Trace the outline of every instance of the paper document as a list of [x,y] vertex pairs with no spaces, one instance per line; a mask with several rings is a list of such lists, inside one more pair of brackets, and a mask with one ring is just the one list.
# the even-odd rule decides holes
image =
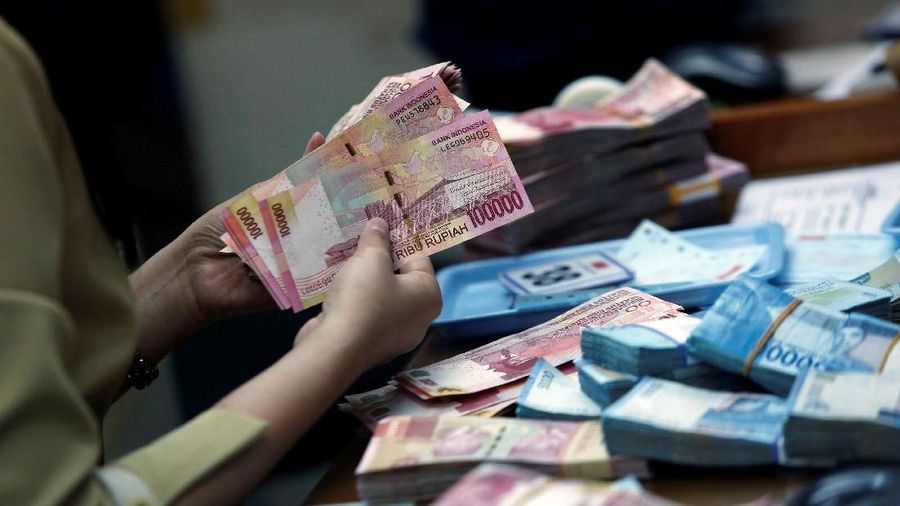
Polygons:
[[900,161],[870,166],[823,173],[748,182],[741,194],[731,223],[742,224],[770,221],[779,222],[790,236],[855,232],[870,233],[879,232],[885,219],[900,199]]

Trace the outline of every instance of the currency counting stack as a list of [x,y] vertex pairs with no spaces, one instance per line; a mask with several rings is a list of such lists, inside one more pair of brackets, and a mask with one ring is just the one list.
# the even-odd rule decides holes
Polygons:
[[616,237],[627,234],[643,218],[650,218],[668,228],[681,228],[706,224],[720,216],[719,194],[738,190],[749,179],[746,167],[740,163],[712,154],[703,134],[709,125],[709,103],[703,92],[684,81],[654,60],[649,60],[619,93],[600,105],[585,109],[543,108],[497,119],[498,128],[536,210],[532,215],[502,229],[486,234],[469,246],[474,251],[508,253]]

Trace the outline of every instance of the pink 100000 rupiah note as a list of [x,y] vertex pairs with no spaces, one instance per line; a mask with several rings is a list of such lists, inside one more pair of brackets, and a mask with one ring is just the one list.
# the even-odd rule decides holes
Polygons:
[[304,307],[321,302],[339,266],[351,255],[366,221],[374,217],[382,217],[389,223],[395,267],[414,258],[432,254],[513,221],[532,212],[532,207],[488,113],[483,112],[474,115],[462,116],[445,126],[411,141],[338,169],[324,168],[314,177],[301,181],[290,191],[294,212],[287,217],[291,241],[302,246],[295,260],[291,260],[291,270]]
[[635,289],[626,287],[613,290],[597,297],[547,322],[448,359],[420,368],[400,373],[397,378],[399,384],[422,399],[473,393],[517,380],[528,375],[536,362],[542,357],[555,366],[580,357],[580,332],[583,327],[615,326],[670,317],[683,316],[678,305],[667,302]]
[[[462,111],[460,101],[456,99],[439,77],[430,77],[401,88],[405,93],[391,96],[392,100],[379,102],[379,107],[339,133],[328,142],[267,181],[256,185],[233,201],[221,214],[231,238],[244,258],[254,262],[253,267],[281,308],[292,307],[296,312],[313,304],[303,292],[309,283],[296,282],[290,267],[298,255],[297,249],[287,240],[282,240],[291,229],[284,210],[278,215],[274,214],[278,209],[274,202],[260,204],[266,199],[288,193],[296,185],[304,185],[320,171],[326,168],[334,169],[372,155],[453,121]],[[286,194],[274,200],[288,201]]]

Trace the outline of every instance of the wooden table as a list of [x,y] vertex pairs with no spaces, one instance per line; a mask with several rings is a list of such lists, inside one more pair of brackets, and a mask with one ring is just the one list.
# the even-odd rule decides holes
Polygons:
[[[737,469],[694,469],[672,466],[660,470],[655,478],[642,481],[642,485],[648,490],[663,497],[683,504],[716,506],[751,502],[765,496],[774,501],[783,499],[806,483],[812,475],[806,472],[769,468]],[[308,504],[316,504],[358,501],[354,471],[369,440],[369,432],[361,428],[337,444],[345,445],[346,449],[311,494]],[[454,355],[481,344],[486,341],[471,341],[464,346],[445,340],[433,333],[429,334],[410,360],[409,367],[423,366]]]

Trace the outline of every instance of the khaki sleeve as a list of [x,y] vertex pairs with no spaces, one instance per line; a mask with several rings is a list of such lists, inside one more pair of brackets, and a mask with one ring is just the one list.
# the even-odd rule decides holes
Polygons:
[[[126,472],[147,487],[159,504],[169,504],[192,485],[198,482],[216,468],[244,450],[263,435],[267,423],[252,417],[228,410],[213,408],[201,414],[180,428],[162,437],[155,442],[129,454],[101,470],[101,474],[113,470],[119,473]],[[118,484],[114,480],[103,480],[116,497]],[[134,490],[127,484],[129,490]]]
[[0,288],[0,484],[0,504],[59,504],[77,501],[86,504],[106,504],[107,496],[100,487],[86,479],[100,458],[99,427],[92,411],[67,374],[64,363],[67,348],[76,345],[70,318],[56,302],[36,294]]

